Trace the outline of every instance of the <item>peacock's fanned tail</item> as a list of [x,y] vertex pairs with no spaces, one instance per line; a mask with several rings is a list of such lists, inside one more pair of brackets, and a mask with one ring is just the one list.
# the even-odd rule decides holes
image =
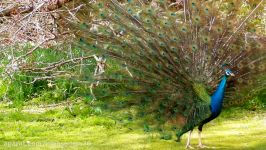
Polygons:
[[229,106],[238,102],[243,99],[249,92],[265,86],[266,82],[264,75],[266,64],[265,37],[256,36],[256,30],[247,25],[252,18],[256,13],[264,4],[263,0],[254,6],[248,14],[239,16],[243,2],[239,0],[219,1],[191,0],[183,0],[182,9],[177,9],[162,0],[153,1],[129,0],[127,2],[121,3],[116,0],[100,0],[102,1],[91,2],[83,1],[87,4],[77,15],[80,24],[72,24],[77,30],[76,34],[80,39],[78,45],[82,48],[107,58],[107,64],[112,64],[112,66],[108,67],[103,75],[97,77],[96,80],[101,82],[95,90],[98,99],[115,96],[120,101],[112,104],[118,108],[124,108],[127,106],[135,106],[138,110],[138,117],[149,116],[156,117],[151,122],[159,122],[159,124],[170,122],[182,125],[189,123],[194,125],[204,118],[209,115],[210,94],[214,91],[223,73],[221,68],[223,64],[228,64],[235,71],[236,77],[230,81],[226,96],[225,105]]

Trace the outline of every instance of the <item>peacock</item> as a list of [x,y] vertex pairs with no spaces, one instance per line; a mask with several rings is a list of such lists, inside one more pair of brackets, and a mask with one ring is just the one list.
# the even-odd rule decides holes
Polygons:
[[[85,50],[88,54],[92,53],[101,57],[108,66],[99,74],[95,75],[94,80],[98,82],[94,89],[97,99],[102,99],[114,97],[121,100],[110,102],[109,106],[121,109],[131,107],[137,110],[135,116],[143,119],[145,127],[154,128],[162,131],[173,130],[179,143],[183,134],[189,132],[186,148],[190,148],[190,135],[194,128],[198,126],[199,142],[199,147],[204,147],[201,140],[202,129],[205,124],[218,117],[223,108],[243,104],[251,96],[266,85],[265,70],[266,63],[265,38],[261,33],[265,33],[264,29],[254,25],[252,18],[258,18],[257,12],[265,5],[263,0],[257,2],[253,0],[249,6],[246,1],[234,0],[223,0],[219,1],[207,0],[183,0],[178,3],[183,6],[176,6],[165,0],[132,0],[122,1],[114,0],[88,1],[84,0],[85,5],[76,15],[76,20],[69,24],[74,27],[77,40],[76,45]],[[243,12],[243,7],[248,9]]]

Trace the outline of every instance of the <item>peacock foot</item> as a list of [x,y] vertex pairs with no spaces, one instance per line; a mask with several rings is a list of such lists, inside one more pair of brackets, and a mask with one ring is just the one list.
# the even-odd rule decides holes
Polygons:
[[208,148],[208,146],[201,144],[200,144],[196,147],[203,148]]
[[190,145],[186,145],[186,149],[193,149],[195,148]]

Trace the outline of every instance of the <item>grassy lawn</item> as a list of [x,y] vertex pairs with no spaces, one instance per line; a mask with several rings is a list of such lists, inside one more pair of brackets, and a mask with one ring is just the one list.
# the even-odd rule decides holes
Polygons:
[[[175,137],[170,140],[161,140],[158,134],[153,132],[145,133],[142,128],[130,127],[130,124],[121,123],[112,119],[112,115],[104,114],[96,116],[97,115],[92,115],[85,117],[73,117],[63,107],[52,109],[46,111],[39,108],[25,108],[18,110],[13,108],[9,108],[2,104],[0,107],[0,148],[5,150],[10,149],[35,149],[73,149],[110,150],[114,149],[125,150],[157,150],[165,150],[184,149],[186,142],[187,134],[184,135],[181,143],[175,143]],[[203,143],[210,147],[205,149],[207,149],[254,150],[266,150],[266,112],[264,111],[253,112],[236,109],[223,112],[221,116],[203,128]],[[196,148],[198,140],[197,137],[197,131],[194,131],[192,139],[192,145]]]

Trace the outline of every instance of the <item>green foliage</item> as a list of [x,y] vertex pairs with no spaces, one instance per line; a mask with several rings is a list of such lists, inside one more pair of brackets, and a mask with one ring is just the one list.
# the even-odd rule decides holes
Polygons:
[[265,105],[266,105],[266,89],[262,90],[258,95],[259,96],[257,96],[259,101]]
[[66,109],[72,116],[77,117],[85,118],[91,115],[98,115],[102,114],[102,109],[99,107],[92,107],[84,103],[79,103],[81,104],[76,104],[72,106],[66,108]]
[[1,79],[0,80],[0,98],[2,98],[3,100],[3,98],[6,94],[8,87],[6,83],[4,83],[6,82]]
[[[37,81],[32,84],[26,84],[33,80],[34,79],[27,76],[22,76],[22,74],[18,75],[18,74],[13,76],[15,77],[10,81],[6,81],[2,82],[1,88],[1,92],[0,93],[2,98],[6,98],[7,100],[12,101],[14,106],[21,105],[25,102],[31,100],[31,99],[35,102],[43,102],[50,103],[59,102],[67,99],[65,92],[70,92],[69,94],[74,92],[70,89],[73,88],[66,85],[68,84],[62,83],[59,84],[59,87],[53,88],[52,89],[48,87],[48,81],[44,81],[44,80]],[[64,82],[70,82],[68,81],[64,80],[66,81]]]
[[266,89],[261,90],[254,98],[253,98],[244,105],[244,108],[248,108],[247,109],[255,111],[255,110],[260,109],[266,109]]
[[22,105],[22,103],[30,97],[30,95],[34,93],[33,89],[34,87],[34,85],[30,85],[22,83],[24,82],[28,82],[30,80],[28,77],[17,75],[19,74],[15,74],[13,79],[9,79],[9,80],[2,81],[1,88],[1,95],[3,95],[3,97],[1,96],[3,98],[9,99],[8,100],[13,102],[13,105],[17,106]]
[[170,133],[162,133],[161,135],[161,139],[167,140],[171,140],[172,138],[172,134]]
[[[37,71],[26,71],[26,72],[22,69],[11,73],[10,76],[4,76],[0,80],[0,100],[10,101],[12,105],[9,106],[13,107],[22,106],[25,102],[38,104],[43,103],[56,103],[61,102],[65,100],[72,99],[72,100],[78,97],[85,97],[83,99],[89,101],[91,100],[86,99],[90,94],[88,89],[91,82],[91,74],[94,70],[94,65],[86,65],[86,64],[95,62],[88,60],[84,60],[81,62],[85,65],[81,65],[78,67],[74,67],[68,64],[62,66],[52,71],[42,72],[41,70]],[[75,58],[86,54],[81,49],[73,47],[71,50],[63,46],[59,48],[47,48],[49,49],[40,48],[36,49],[33,53],[23,60],[25,64],[23,67],[28,69],[37,68],[43,68],[50,64],[64,60]],[[18,58],[29,50],[33,48],[29,43],[28,45],[19,45],[5,49],[8,53],[8,51],[12,52],[12,58]],[[67,73],[75,75],[73,78],[65,77],[58,77],[56,76],[52,78],[37,80],[35,80],[39,78],[53,76],[56,71],[60,71],[62,70]],[[0,72],[2,75],[6,75],[4,67],[11,62],[6,57],[1,60],[2,65],[0,68]],[[83,83],[77,82],[78,80],[82,81],[86,81],[87,83]]]

